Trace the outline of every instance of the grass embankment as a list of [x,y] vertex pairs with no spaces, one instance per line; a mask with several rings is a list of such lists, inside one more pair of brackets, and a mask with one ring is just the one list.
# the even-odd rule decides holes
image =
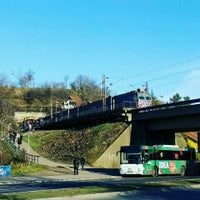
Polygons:
[[[87,164],[92,165],[100,156],[116,139],[122,132],[127,126],[127,124],[119,122],[120,123],[108,123],[92,127],[85,128],[85,127],[71,129],[65,130],[53,130],[33,131],[30,135],[30,144],[34,150],[43,156],[57,162],[71,163],[75,156],[81,157],[85,157]],[[23,139],[27,141],[27,135]]]

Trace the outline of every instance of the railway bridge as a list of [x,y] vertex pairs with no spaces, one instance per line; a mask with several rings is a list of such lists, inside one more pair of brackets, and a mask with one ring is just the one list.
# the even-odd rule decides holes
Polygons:
[[154,106],[152,107],[137,109],[131,111],[132,117],[132,127],[131,140],[131,144],[145,144],[152,145],[156,143],[159,144],[175,144],[175,132],[200,131],[200,99],[192,99],[194,100],[185,101]]
[[200,99],[195,99],[191,100],[165,104],[149,107],[137,109],[131,109],[123,108],[116,110],[99,112],[64,120],[62,121],[51,121],[40,129],[58,129],[69,128],[75,126],[87,126],[92,124],[96,124],[109,122],[120,121],[126,121],[131,125],[130,142],[131,145],[135,145],[170,144],[175,144],[175,133],[178,132],[196,131],[200,131]]
[[119,155],[115,154],[120,150],[120,146],[133,145],[142,145],[165,144],[175,144],[175,132],[182,132],[193,131],[200,132],[200,99],[195,99],[193,100],[185,101],[174,103],[164,104],[145,108],[137,109],[133,109],[125,108],[117,110],[99,112],[73,118],[57,121],[51,119],[40,129],[65,129],[80,126],[87,126],[86,127],[97,124],[102,123],[121,121],[127,121],[128,126],[120,136],[114,141],[112,145],[108,147],[104,153],[93,163],[93,166],[99,167],[110,168],[117,168],[119,165]]

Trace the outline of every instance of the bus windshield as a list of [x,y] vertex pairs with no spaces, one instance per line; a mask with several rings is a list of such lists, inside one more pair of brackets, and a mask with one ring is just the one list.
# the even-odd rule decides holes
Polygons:
[[121,163],[124,164],[129,163],[133,164],[137,164],[142,163],[142,157],[141,153],[123,153],[125,152],[121,153]]

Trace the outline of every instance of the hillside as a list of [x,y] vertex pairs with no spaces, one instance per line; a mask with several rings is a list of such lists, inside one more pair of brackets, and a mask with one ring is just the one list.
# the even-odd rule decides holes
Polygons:
[[15,97],[13,102],[16,106],[17,111],[24,111],[26,108],[26,111],[36,111],[40,110],[41,111],[50,112],[51,106],[55,111],[56,107],[55,109],[56,106],[61,107],[61,105],[68,97],[70,95],[74,92],[73,91],[65,89],[59,88],[55,89],[51,88],[14,88],[13,91],[14,97]]
[[[116,139],[127,126],[127,123],[118,122],[120,123],[109,123],[87,128],[79,129],[58,130],[40,131],[35,131],[31,133],[30,140],[30,145],[41,155],[52,160],[67,163],[71,163],[74,156],[85,157],[88,164],[92,165],[94,162]],[[27,140],[27,136],[25,139]]]

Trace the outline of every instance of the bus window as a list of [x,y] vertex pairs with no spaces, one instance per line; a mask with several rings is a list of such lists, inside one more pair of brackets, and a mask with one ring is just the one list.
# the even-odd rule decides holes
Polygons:
[[121,152],[120,156],[120,160],[122,164],[124,164],[128,163],[127,156],[127,154],[122,152]]
[[177,161],[179,159],[179,155],[178,152],[176,152],[174,153],[174,157]]

